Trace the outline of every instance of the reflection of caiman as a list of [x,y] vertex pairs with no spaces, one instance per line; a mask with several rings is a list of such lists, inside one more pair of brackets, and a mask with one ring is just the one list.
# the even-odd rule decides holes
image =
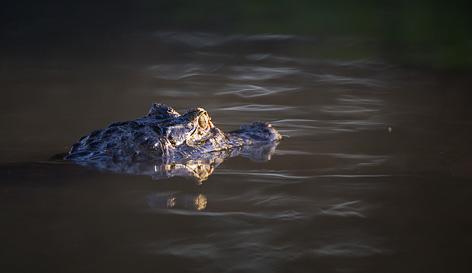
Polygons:
[[178,176],[187,176],[194,177],[201,181],[205,180],[225,158],[241,155],[256,160],[268,160],[274,151],[278,141],[283,137],[268,123],[256,122],[242,126],[239,130],[225,133],[214,126],[207,112],[201,108],[195,108],[182,115],[170,107],[162,104],[153,104],[148,115],[131,121],[114,123],[103,129],[97,130],[88,135],[81,138],[78,143],[74,144],[65,159],[84,165],[115,172],[150,175],[156,178]]
[[192,193],[170,192],[162,192],[158,193],[153,193],[148,195],[146,199],[147,203],[150,208],[157,209],[173,209],[196,210],[200,211],[206,209],[208,200],[204,194],[200,193]]

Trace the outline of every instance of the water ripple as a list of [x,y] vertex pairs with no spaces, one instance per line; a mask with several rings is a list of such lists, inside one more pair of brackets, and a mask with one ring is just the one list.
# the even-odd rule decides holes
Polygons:
[[274,105],[254,104],[247,104],[249,105],[234,106],[232,107],[220,108],[216,110],[233,111],[249,111],[253,112],[266,111],[283,111],[291,109],[294,109],[295,107],[279,105]]
[[245,35],[221,35],[212,33],[200,32],[155,32],[154,35],[162,40],[162,42],[185,45],[186,46],[197,48],[213,47],[220,46],[230,43],[264,42],[267,41],[273,42],[284,41],[313,41],[313,38],[304,37],[293,35],[271,34]]
[[177,97],[196,97],[201,96],[201,93],[195,91],[187,90],[172,90],[166,89],[168,90],[162,90],[156,91],[156,94],[160,96]]
[[384,253],[384,251],[380,249],[367,245],[355,242],[351,243],[337,243],[320,247],[320,248],[313,250],[317,255],[324,256],[332,256],[353,257],[365,257]]
[[333,114],[343,115],[347,114],[351,115],[352,114],[359,114],[375,112],[381,111],[378,109],[374,109],[360,106],[344,105],[333,105],[331,106],[324,106],[319,110],[322,112]]
[[196,76],[209,75],[213,74],[214,72],[221,68],[221,65],[208,65],[194,64],[188,63],[190,64],[166,64],[154,65],[148,68],[151,72],[155,74],[154,77],[159,79],[170,80],[179,80],[187,78]]
[[247,170],[243,171],[227,170],[221,170],[220,171],[216,171],[218,174],[233,175],[253,176],[266,177],[274,179],[288,179],[292,180],[307,179],[314,177],[312,176],[308,176],[292,175],[287,173],[281,172],[283,171],[277,172],[272,170],[269,172],[262,171],[258,170]]
[[352,120],[325,120],[303,119],[282,119],[280,120],[271,121],[272,124],[277,127],[280,133],[285,136],[291,137],[309,135],[326,134],[344,132],[353,132],[370,129],[375,129],[384,126],[384,123],[370,119]]
[[274,155],[312,155],[313,153],[305,151],[291,150],[283,150],[279,149],[274,152]]
[[229,76],[229,79],[246,81],[251,80],[257,81],[273,79],[280,78],[300,73],[300,70],[295,68],[289,67],[272,67],[250,66],[233,66],[232,69],[236,74]]
[[197,211],[178,209],[157,209],[153,210],[161,214],[171,214],[189,216],[195,216],[202,217],[200,216],[213,217],[220,217],[224,218],[229,217],[234,217],[253,218],[271,220],[289,221],[296,220],[306,218],[305,214],[297,211],[291,210],[272,212],[262,212],[258,213],[254,212],[234,211],[217,212],[207,211]]
[[285,40],[302,39],[306,40],[308,38],[303,38],[299,36],[292,35],[274,34],[258,34],[258,35],[238,36],[232,36],[234,37],[238,37],[243,40],[252,41],[270,41]]
[[281,56],[275,55],[268,53],[257,53],[253,54],[249,54],[245,56],[246,59],[252,61],[270,61],[280,63],[292,63],[300,65],[332,66],[335,66],[339,68],[346,68],[369,69],[369,68],[376,69],[385,69],[391,67],[384,63],[377,61],[369,59],[362,59],[346,61],[337,60],[317,59],[300,58],[285,56]]
[[321,178],[372,178],[391,177],[395,175],[389,174],[329,174],[325,175],[318,175],[314,177]]
[[317,79],[318,82],[323,83],[337,84],[346,85],[358,85],[370,87],[374,87],[379,88],[385,86],[380,81],[372,79],[364,78],[358,78],[342,76],[330,74],[313,74],[313,77]]
[[361,206],[361,201],[357,200],[353,201],[345,202],[338,204],[336,204],[326,209],[321,209],[321,214],[324,215],[336,216],[347,217],[354,216],[358,217],[365,218],[365,215],[361,212],[366,209],[365,208]]
[[155,35],[163,41],[169,43],[174,43],[183,44],[191,47],[195,47],[199,48],[204,47],[210,47],[220,45],[228,41],[227,37],[215,34],[202,32],[156,32]]
[[355,105],[374,105],[378,106],[383,105],[383,101],[381,99],[373,98],[365,98],[357,96],[350,95],[348,96],[344,96],[337,99],[340,103],[344,104]]
[[256,85],[246,84],[229,84],[225,89],[225,91],[215,93],[215,95],[225,95],[230,94],[239,96],[245,98],[257,97],[270,95],[274,95],[278,93],[296,90],[299,88],[289,87],[279,87],[275,86],[271,87],[265,87]]

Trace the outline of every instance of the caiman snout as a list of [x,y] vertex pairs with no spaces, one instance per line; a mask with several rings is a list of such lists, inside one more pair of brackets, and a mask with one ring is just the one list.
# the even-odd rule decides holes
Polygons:
[[239,130],[231,132],[240,135],[238,137],[251,139],[254,143],[259,141],[264,142],[272,142],[281,140],[282,136],[277,130],[273,128],[271,124],[264,122],[252,122],[254,123],[246,124],[242,125]]

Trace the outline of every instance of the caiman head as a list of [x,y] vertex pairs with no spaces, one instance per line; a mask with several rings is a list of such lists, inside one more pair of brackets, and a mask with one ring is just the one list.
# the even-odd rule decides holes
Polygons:
[[215,128],[208,113],[202,108],[196,108],[190,110],[186,113],[172,120],[165,124],[161,124],[160,127],[161,136],[171,143],[174,146],[178,146],[186,143],[189,146],[195,146],[203,142],[210,137],[212,128]]
[[203,152],[217,151],[247,145],[265,143],[279,141],[282,137],[269,123],[259,122],[255,122],[243,125],[237,130],[228,133],[224,133],[214,125],[211,118],[206,110],[200,107],[192,109],[182,115],[180,115],[168,106],[160,104],[153,106],[149,114],[158,113],[158,118],[168,113],[174,113],[166,118],[164,122],[158,123],[159,131],[161,136],[158,145],[169,154],[176,152],[191,153],[192,151]]
[[148,117],[157,119],[156,122],[150,124],[158,134],[158,138],[155,144],[155,149],[161,150],[164,156],[180,158],[195,154],[221,150],[227,143],[226,137],[222,131],[215,127],[207,111],[199,107],[191,109],[181,116],[171,108],[165,105],[159,104],[152,107]]

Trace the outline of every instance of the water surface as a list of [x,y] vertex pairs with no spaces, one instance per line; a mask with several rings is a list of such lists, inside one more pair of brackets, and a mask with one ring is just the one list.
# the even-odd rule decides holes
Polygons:
[[[0,266],[4,272],[377,272],[470,272],[470,235],[472,122],[467,93],[472,85],[470,79],[464,76],[396,66],[375,55],[369,58],[322,58],[315,53],[328,48],[346,50],[362,42],[350,39],[327,39],[290,35],[228,35],[188,32],[145,32],[124,36],[114,43],[98,45],[95,49],[78,50],[69,44],[65,50],[34,54],[35,58],[12,56],[2,61],[0,116],[0,204],[2,216]],[[64,152],[82,135],[115,121],[132,119],[145,114],[152,101],[166,103],[180,111],[197,106],[205,107],[216,125],[224,130],[236,129],[240,124],[258,120],[271,122],[285,137],[268,162],[254,161],[242,157],[228,158],[203,182],[177,177],[156,180],[146,175],[130,175],[102,172],[50,159],[53,155]]]

